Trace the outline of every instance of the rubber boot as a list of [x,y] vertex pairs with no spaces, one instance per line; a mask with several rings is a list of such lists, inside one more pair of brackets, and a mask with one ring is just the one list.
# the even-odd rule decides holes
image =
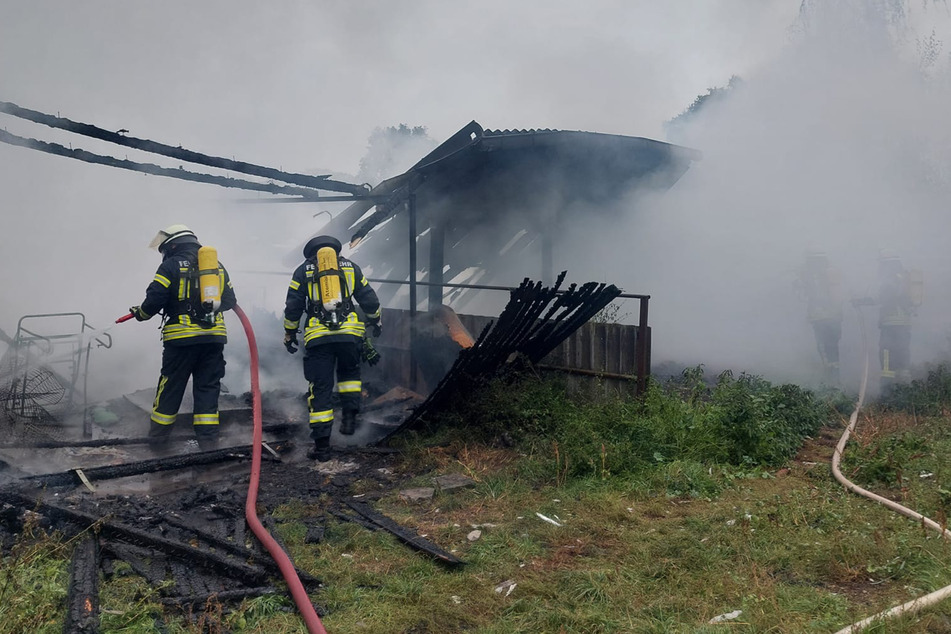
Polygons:
[[353,435],[356,431],[358,426],[357,423],[357,410],[343,410],[340,429],[340,433],[344,435]]
[[161,426],[151,421],[148,437],[148,447],[151,453],[158,457],[164,457],[172,454],[172,449],[170,439],[172,430],[170,426]]
[[309,459],[313,459],[319,462],[326,462],[330,460],[331,456],[329,437],[325,437],[321,438],[315,439],[313,448],[307,452],[307,456]]
[[218,440],[217,436],[197,436],[197,440],[199,447],[200,451],[210,451],[217,450],[219,446]]

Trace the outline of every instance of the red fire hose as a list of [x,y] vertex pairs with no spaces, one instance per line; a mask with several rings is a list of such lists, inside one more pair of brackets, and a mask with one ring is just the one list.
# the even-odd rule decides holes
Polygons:
[[[244,312],[239,306],[235,305],[234,311],[243,325],[249,345],[253,420],[252,465],[245,511],[246,520],[253,533],[267,549],[279,567],[310,634],[327,634],[304,588],[290,559],[277,542],[267,531],[258,518],[256,508],[258,488],[260,477],[263,433],[262,426],[262,410],[258,371],[258,354],[255,337],[249,320]],[[131,312],[117,319],[115,323],[122,323],[132,318]]]
[[327,634],[288,556],[260,522],[257,516],[256,505],[261,466],[262,446],[262,410],[258,371],[258,354],[254,334],[249,320],[241,308],[236,305],[234,311],[242,323],[247,337],[250,354],[251,387],[253,398],[253,419],[252,466],[245,510],[246,521],[254,534],[266,548],[278,565],[309,632],[313,634]]

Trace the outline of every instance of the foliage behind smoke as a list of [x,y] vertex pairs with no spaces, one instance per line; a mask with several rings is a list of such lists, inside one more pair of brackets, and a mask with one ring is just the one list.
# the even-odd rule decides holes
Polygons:
[[360,161],[360,168],[357,176],[358,180],[375,186],[385,179],[402,173],[436,146],[436,141],[428,136],[427,127],[421,126],[410,127],[402,123],[395,127],[376,128],[370,136],[368,141],[367,152]]

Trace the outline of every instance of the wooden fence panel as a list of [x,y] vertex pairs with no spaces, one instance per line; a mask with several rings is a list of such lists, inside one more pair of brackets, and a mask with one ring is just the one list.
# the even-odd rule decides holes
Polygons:
[[[570,389],[590,395],[632,395],[636,393],[637,325],[630,325],[588,322],[576,331],[543,359],[540,365],[550,371],[563,371]],[[411,385],[409,310],[383,309],[383,335],[375,342],[383,358],[380,365],[389,377],[398,377],[401,385]],[[485,327],[496,318],[486,316],[459,314],[458,318],[475,340]],[[431,387],[423,384],[422,377],[417,373],[418,388],[424,393]]]

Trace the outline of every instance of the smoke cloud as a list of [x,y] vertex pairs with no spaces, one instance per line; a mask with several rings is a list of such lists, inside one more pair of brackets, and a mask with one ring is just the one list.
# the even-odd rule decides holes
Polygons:
[[[949,257],[945,242],[951,226],[947,203],[951,178],[951,126],[947,114],[951,99],[947,52],[940,49],[940,33],[948,30],[947,7],[920,5],[898,12],[899,4],[843,0],[803,3],[803,14],[793,23],[789,43],[775,61],[744,77],[744,82],[688,119],[676,141],[703,151],[704,156],[669,193],[654,200],[638,201],[623,233],[623,243],[604,244],[598,252],[631,254],[610,262],[607,269],[627,271],[623,285],[651,292],[655,363],[672,360],[761,373],[773,378],[815,383],[821,373],[804,299],[793,290],[797,271],[807,250],[823,250],[842,273],[846,300],[877,293],[877,256],[883,248],[897,253],[906,267],[924,271],[926,298],[913,324],[913,360],[916,364],[948,358],[949,348]],[[846,305],[842,350],[845,381],[855,387],[860,377],[862,322],[871,348],[873,378],[877,369],[877,313],[867,307],[861,314]]]
[[[947,21],[943,3],[911,6],[900,16],[872,12],[853,21],[861,2],[698,0],[676,3],[608,0],[585,3],[483,1],[468,7],[436,0],[380,3],[373,12],[349,3],[167,2],[145,5],[124,3],[0,2],[0,100],[141,137],[269,166],[352,180],[374,128],[423,125],[440,142],[474,118],[488,128],[553,128],[663,138],[664,124],[709,88],[741,75],[746,84],[693,119],[675,142],[702,150],[705,155],[668,194],[633,201],[626,221],[576,245],[581,257],[559,250],[555,265],[569,270],[573,281],[602,280],[651,296],[655,362],[699,363],[808,379],[815,354],[804,306],[792,292],[792,272],[807,247],[827,250],[856,294],[872,290],[877,249],[892,248],[925,273],[926,299],[914,331],[917,361],[945,347],[945,236],[948,164],[946,51],[923,74],[916,40]],[[160,260],[145,246],[160,227],[181,221],[214,247],[234,279],[238,302],[264,324],[281,311],[289,274],[279,262],[324,223],[323,208],[337,214],[342,205],[265,204],[271,197],[132,173],[0,144],[0,204],[3,226],[0,327],[12,334],[21,315],[80,310],[94,328],[105,328],[140,300]],[[90,389],[110,397],[155,383],[162,349],[154,321],[113,326],[113,349],[94,351]],[[7,131],[133,160],[178,166],[153,157],[1,116]],[[284,354],[285,367],[274,370],[265,386],[304,387],[298,359]],[[234,393],[247,389],[241,356],[233,353],[225,381]],[[228,315],[232,350],[245,345],[237,319]],[[277,346],[278,338],[257,334],[262,345]],[[540,270],[534,261],[514,281]],[[812,9],[807,22],[799,19],[801,5]],[[358,248],[357,263],[373,268]]]

